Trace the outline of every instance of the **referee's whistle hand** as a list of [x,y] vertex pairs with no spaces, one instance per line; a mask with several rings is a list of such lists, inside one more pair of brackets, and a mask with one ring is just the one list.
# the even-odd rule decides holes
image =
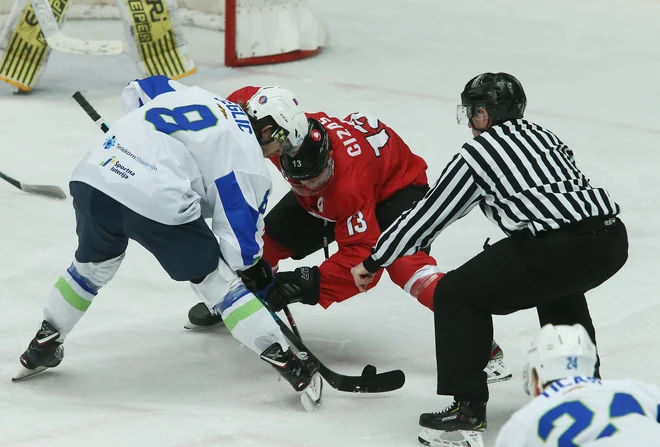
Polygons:
[[366,292],[368,284],[373,280],[375,274],[370,272],[365,269],[362,263],[352,268],[351,272],[356,285],[361,292]]

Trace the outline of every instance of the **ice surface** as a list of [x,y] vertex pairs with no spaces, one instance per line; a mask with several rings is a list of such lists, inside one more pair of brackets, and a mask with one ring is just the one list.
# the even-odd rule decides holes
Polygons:
[[[292,308],[308,345],[333,369],[357,375],[368,362],[384,369],[403,368],[408,379],[404,389],[381,396],[342,394],[327,387],[322,410],[308,415],[285,382],[277,382],[277,374],[223,331],[190,333],[182,328],[187,310],[196,301],[188,285],[173,283],[144,249],[131,243],[123,266],[68,338],[62,366],[22,383],[10,383],[20,354],[39,327],[42,303],[55,280],[71,261],[76,242],[71,201],[54,201],[26,194],[0,182],[0,385],[0,446],[325,447],[415,447],[419,413],[442,410],[450,399],[435,395],[435,366],[432,314],[385,279],[376,290],[324,311],[302,306]],[[209,31],[186,29],[193,56],[200,64],[199,73],[184,80],[224,95],[243,85],[283,85],[294,91],[309,111],[321,110],[342,116],[355,111],[373,112],[399,132],[412,148],[429,162],[432,179],[471,134],[455,123],[455,107],[466,80],[483,71],[510,71],[523,82],[529,99],[528,117],[558,134],[575,152],[578,163],[595,185],[605,186],[622,207],[630,238],[630,260],[617,276],[587,296],[598,332],[604,377],[630,377],[660,383],[660,313],[658,259],[660,135],[658,99],[660,95],[660,3],[649,0],[460,1],[422,0],[310,0],[310,4],[330,29],[330,45],[316,58],[283,65],[232,70],[221,65],[223,36]],[[110,123],[121,115],[120,92],[126,82],[140,75],[127,56],[97,58],[53,53],[47,69],[33,94],[17,96],[0,89],[0,169],[26,183],[56,184],[66,189],[70,173],[89,145],[104,137],[69,96],[80,89]],[[491,386],[486,443],[491,445],[501,424],[526,401],[520,378],[523,351],[539,326],[534,311],[495,318],[496,335],[515,379]],[[442,269],[453,269],[480,251],[484,239],[503,237],[477,210],[439,236],[432,249]],[[118,22],[70,22],[64,30],[72,35],[103,39],[121,38],[122,30]],[[274,175],[277,199],[287,190],[283,179]],[[304,262],[320,263],[321,253]],[[304,264],[286,261],[284,269]]]

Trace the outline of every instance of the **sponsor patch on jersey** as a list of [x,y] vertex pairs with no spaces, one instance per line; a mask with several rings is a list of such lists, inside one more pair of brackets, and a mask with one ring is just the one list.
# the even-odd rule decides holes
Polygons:
[[104,149],[107,150],[108,150],[115,146],[116,140],[116,136],[113,135],[113,136],[106,138],[106,139],[103,144]]
[[258,102],[263,105],[264,104],[266,104],[268,100],[267,96],[263,95],[259,97]]
[[[109,150],[114,149],[119,151],[145,168],[152,171],[158,171],[158,168],[156,164],[152,162],[143,159],[139,156],[133,153],[124,145],[118,142],[116,136],[114,135],[104,140],[103,146],[105,150]],[[114,164],[116,161],[116,156],[112,156],[105,161],[100,163],[100,166],[104,167],[109,164]],[[129,175],[134,175],[134,173]]]
[[225,119],[228,119],[228,115],[226,110],[219,104],[217,104],[219,108]]
[[100,162],[99,165],[102,167],[109,167],[111,172],[115,174],[124,179],[127,179],[131,177],[135,176],[135,172],[123,165],[117,160],[116,156],[112,156],[106,160]]
[[321,141],[321,134],[319,130],[318,129],[314,129],[311,133],[311,137],[314,141],[318,142]]

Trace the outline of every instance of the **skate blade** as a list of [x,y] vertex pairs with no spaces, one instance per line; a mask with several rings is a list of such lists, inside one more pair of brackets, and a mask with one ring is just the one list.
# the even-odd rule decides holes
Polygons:
[[184,323],[184,328],[188,330],[195,331],[201,331],[216,330],[221,329],[227,327],[221,322],[211,325],[196,325],[190,321],[186,321],[185,325]]
[[302,404],[306,411],[311,412],[318,410],[321,404],[323,397],[323,381],[319,373],[316,373],[313,377],[311,382],[309,386],[303,391],[300,397]]
[[512,378],[512,374],[510,372],[508,375],[504,376],[487,376],[487,383],[490,384],[502,382],[510,380]]
[[451,432],[426,428],[422,427],[417,439],[423,445],[431,447],[484,447],[484,444],[482,435],[479,431],[463,430],[451,431]]
[[12,379],[12,382],[17,382],[32,377],[41,373],[50,368],[42,366],[34,369],[28,369],[22,366],[21,366],[19,371],[16,373]]

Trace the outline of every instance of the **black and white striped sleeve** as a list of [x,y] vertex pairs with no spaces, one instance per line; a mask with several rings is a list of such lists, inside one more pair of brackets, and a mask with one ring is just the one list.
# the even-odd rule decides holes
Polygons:
[[415,253],[421,248],[428,247],[438,234],[445,228],[468,213],[482,198],[483,192],[477,184],[472,170],[459,152],[445,168],[441,176],[423,199],[416,203],[414,207],[407,211],[382,233],[370,256],[362,263],[369,272],[375,272],[379,268],[388,266],[400,257]]

